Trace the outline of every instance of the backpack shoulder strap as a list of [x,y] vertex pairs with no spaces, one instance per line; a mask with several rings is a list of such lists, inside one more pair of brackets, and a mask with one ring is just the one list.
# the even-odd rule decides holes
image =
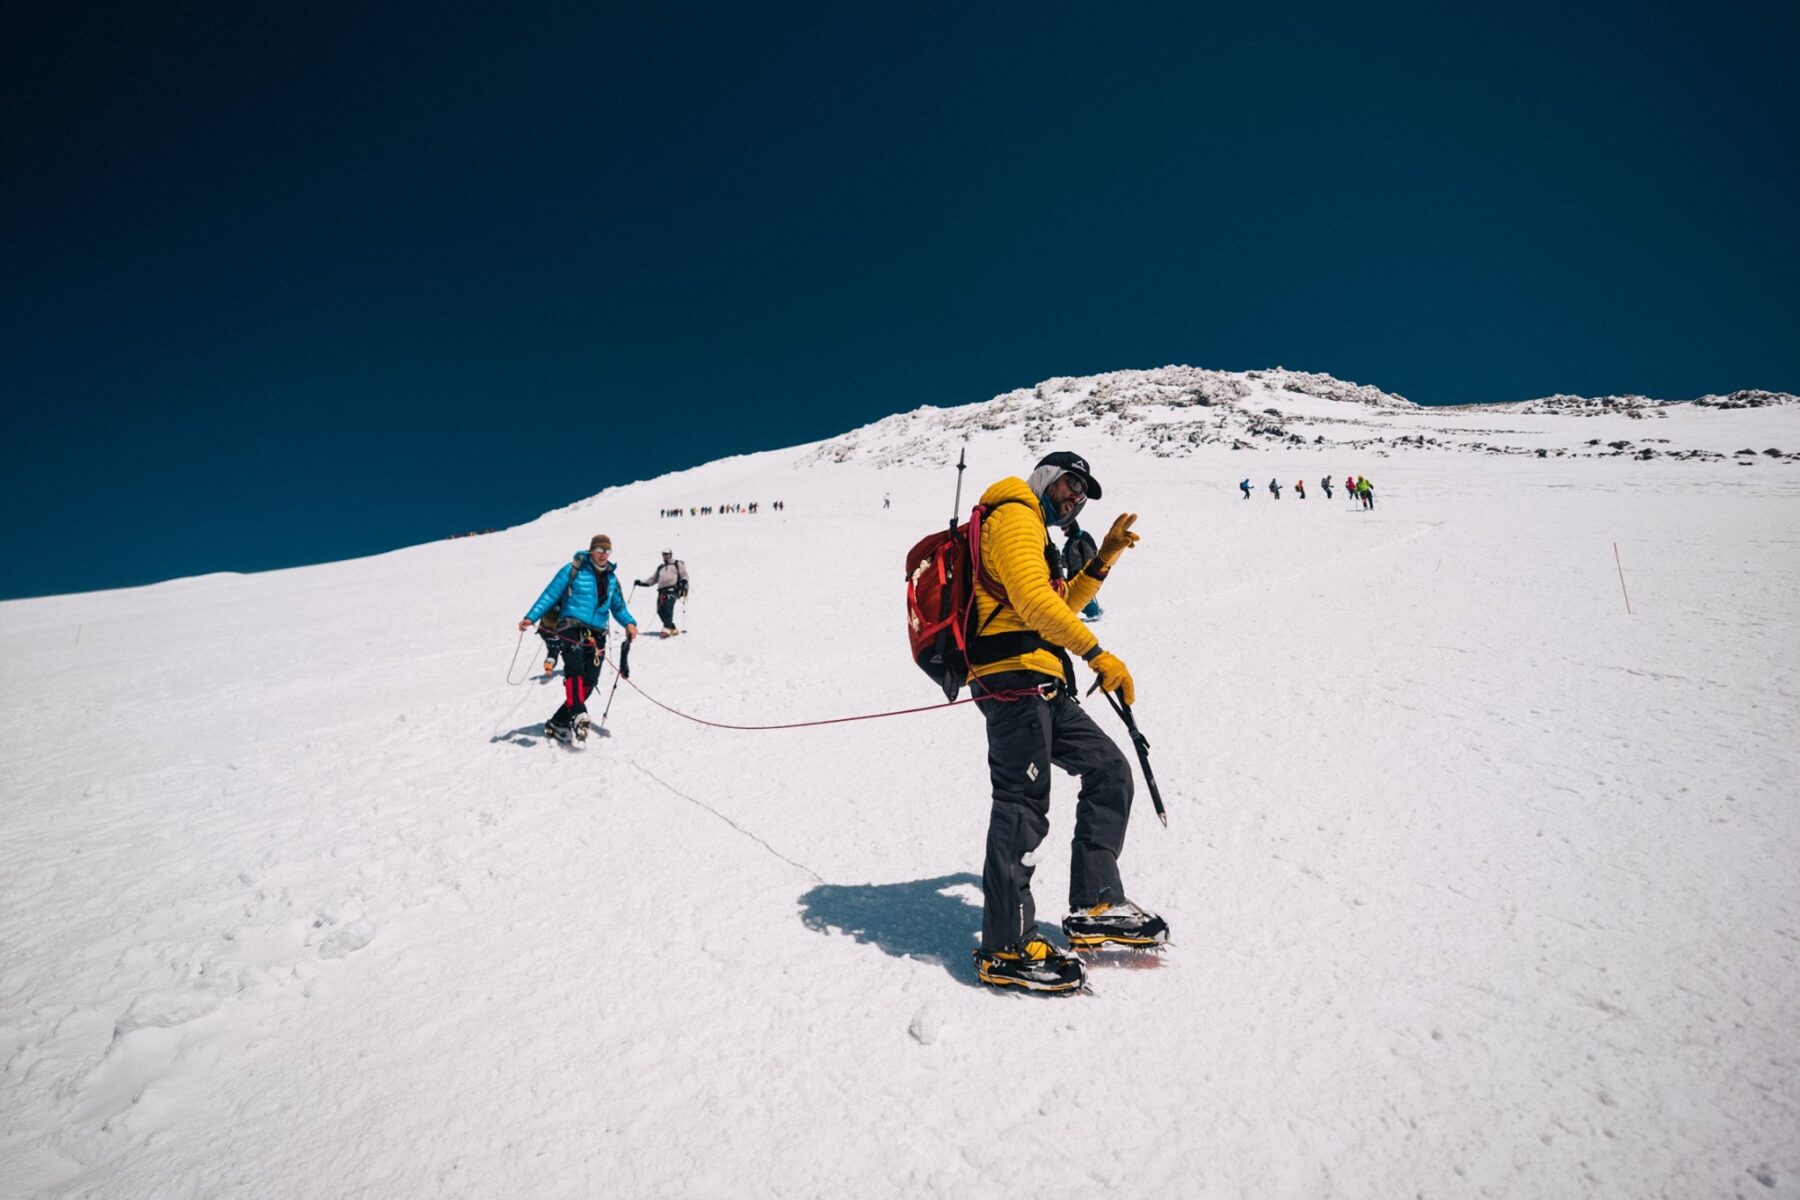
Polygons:
[[[606,604],[610,595],[610,588],[608,582],[614,573],[615,565],[609,562],[604,569],[594,568],[591,558],[586,565],[593,570],[599,582],[598,597],[601,604]],[[569,574],[559,604],[565,603],[570,597],[576,580],[583,565],[579,557],[573,557],[569,565]]]
[[[982,562],[980,528],[986,517],[999,508],[1009,504],[1027,505],[1026,501],[1016,498],[1007,498],[991,506],[977,505],[970,517],[968,542],[971,554],[972,574],[975,583],[1002,607],[1010,607],[1010,601],[1004,587],[991,574]],[[989,617],[990,622],[999,611],[998,607]],[[1046,526],[1046,545],[1049,545],[1049,534]]]

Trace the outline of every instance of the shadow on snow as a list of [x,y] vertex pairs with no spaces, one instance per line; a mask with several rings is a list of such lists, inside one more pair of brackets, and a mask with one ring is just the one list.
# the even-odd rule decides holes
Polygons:
[[[860,943],[872,944],[891,956],[911,958],[940,965],[958,982],[979,987],[971,955],[980,919],[980,877],[966,872],[917,881],[891,884],[840,885],[822,884],[801,895],[802,920],[808,928],[824,933],[844,932]],[[973,899],[965,899],[950,890],[973,888]]]
[[[502,743],[525,747],[532,747],[552,741],[544,734],[545,722],[533,722],[535,723],[502,733],[497,733],[490,737],[490,744],[498,744]],[[591,728],[587,744],[611,737],[611,731],[597,725]],[[576,741],[573,745],[564,748],[577,748],[584,744]]]
[[[497,733],[490,737],[490,744],[504,743],[524,747],[533,747],[551,740],[544,734],[545,722],[540,721],[502,733]],[[596,724],[591,727],[588,740],[590,744],[613,736],[609,729]]]

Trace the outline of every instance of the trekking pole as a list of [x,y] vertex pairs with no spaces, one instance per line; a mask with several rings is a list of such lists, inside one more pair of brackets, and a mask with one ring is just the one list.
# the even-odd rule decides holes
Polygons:
[[[1121,717],[1127,727],[1137,753],[1156,813],[1163,827],[1167,828],[1168,824],[1166,813],[1148,758],[1149,743],[1136,724],[1130,705],[1108,691],[1102,693],[1114,709]],[[1100,680],[1096,679],[1094,686],[1098,686]]]
[[619,680],[629,676],[628,656],[631,643],[628,639],[621,648],[619,662],[615,668],[615,678],[606,704],[603,709],[602,717],[599,728],[601,737],[607,736],[605,728],[605,722],[610,711],[610,706],[617,691]]

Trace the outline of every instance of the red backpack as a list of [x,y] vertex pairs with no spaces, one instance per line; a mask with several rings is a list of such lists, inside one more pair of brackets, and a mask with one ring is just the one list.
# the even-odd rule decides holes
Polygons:
[[[954,699],[968,676],[970,647],[979,631],[972,629],[977,587],[1003,606],[1009,602],[1005,589],[981,564],[982,522],[992,510],[1008,503],[1027,503],[1018,499],[1007,499],[994,506],[977,505],[964,525],[925,536],[906,555],[908,633],[913,661],[942,688],[947,699]],[[1024,652],[1048,643],[1030,633],[1003,636],[1012,652]],[[1063,586],[1059,569],[1051,570],[1053,584],[1060,592]],[[1002,635],[988,637],[988,643],[1002,642]],[[1056,553],[1048,541],[1046,555]]]

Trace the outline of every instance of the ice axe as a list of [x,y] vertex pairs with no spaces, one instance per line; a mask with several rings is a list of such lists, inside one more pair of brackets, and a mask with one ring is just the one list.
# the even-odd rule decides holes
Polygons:
[[[1149,790],[1156,814],[1163,827],[1167,828],[1168,823],[1166,812],[1148,758],[1149,743],[1136,724],[1130,705],[1110,691],[1104,691],[1103,695],[1125,723],[1138,756],[1146,784]],[[1099,686],[1100,681],[1097,677],[1089,690],[1090,695],[1094,688]]]

